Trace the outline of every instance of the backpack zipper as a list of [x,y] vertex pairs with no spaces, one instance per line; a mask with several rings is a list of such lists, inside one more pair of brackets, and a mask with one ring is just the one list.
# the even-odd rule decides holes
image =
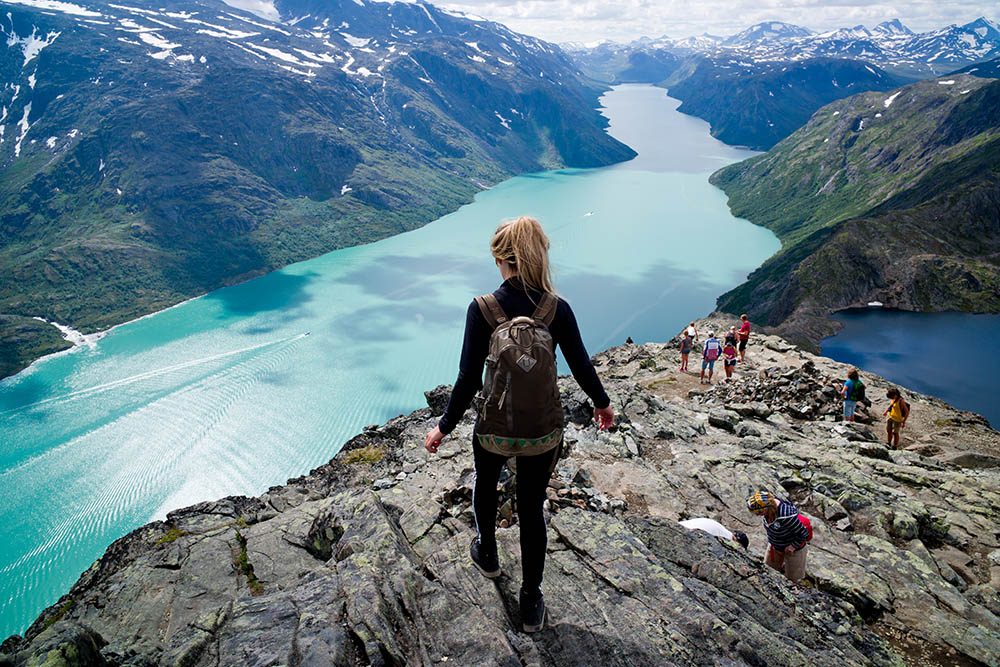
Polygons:
[[[512,410],[513,401],[507,402],[507,403],[505,414],[508,432],[509,433],[513,433],[513,408]],[[498,405],[498,410],[502,410],[505,399],[510,388],[511,374],[508,370],[506,374],[506,384]]]
[[506,375],[506,383],[504,388],[500,396],[498,403],[498,410],[502,410],[506,395],[510,385],[511,375],[510,371]]

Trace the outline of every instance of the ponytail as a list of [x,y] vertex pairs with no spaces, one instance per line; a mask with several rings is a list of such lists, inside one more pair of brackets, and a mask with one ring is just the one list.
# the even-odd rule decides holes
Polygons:
[[507,262],[520,278],[526,289],[554,294],[548,256],[550,243],[539,222],[533,218],[523,216],[516,219],[503,222],[498,227],[490,243],[490,250],[495,259]]

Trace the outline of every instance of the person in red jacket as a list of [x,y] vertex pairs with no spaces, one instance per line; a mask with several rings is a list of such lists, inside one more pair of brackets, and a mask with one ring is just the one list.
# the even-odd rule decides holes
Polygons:
[[746,349],[750,335],[750,324],[748,319],[748,315],[744,313],[740,316],[742,323],[738,332],[740,360],[741,362],[745,361]]

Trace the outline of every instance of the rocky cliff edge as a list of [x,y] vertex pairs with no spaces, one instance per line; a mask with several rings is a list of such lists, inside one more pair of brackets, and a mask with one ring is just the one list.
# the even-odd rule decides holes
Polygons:
[[[587,421],[591,410],[572,379],[561,384],[569,420],[565,451],[548,490],[549,546],[544,585],[549,613],[546,630],[532,636],[519,632],[517,593],[520,577],[517,518],[510,475],[504,476],[498,535],[503,576],[493,582],[482,577],[467,558],[474,531],[472,513],[471,411],[435,457],[421,446],[447,399],[447,387],[427,393],[430,407],[366,429],[327,464],[256,498],[232,497],[181,509],[118,540],[22,637],[10,637],[0,648],[0,665],[600,665],[809,665],[999,664],[1000,655],[1000,436],[976,415],[955,410],[935,399],[907,393],[914,410],[897,451],[878,443],[881,427],[837,422],[839,403],[832,388],[847,368],[794,348],[779,338],[757,335],[733,382],[707,386],[680,371],[674,344],[624,345],[595,358],[618,415],[614,428],[602,433]],[[749,489],[771,488],[797,502],[815,526],[805,585],[793,585],[761,564],[765,536],[742,502]],[[750,533],[750,552],[676,524],[679,519],[709,516]],[[872,399],[884,395],[885,380],[864,374]]]

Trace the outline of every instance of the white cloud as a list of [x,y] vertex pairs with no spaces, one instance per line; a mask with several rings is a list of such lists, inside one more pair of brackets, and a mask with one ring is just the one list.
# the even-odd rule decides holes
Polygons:
[[985,2],[974,0],[903,0],[889,4],[875,0],[874,4],[863,0],[518,0],[458,0],[437,2],[438,6],[477,14],[506,25],[515,30],[556,42],[608,40],[626,41],[642,36],[686,37],[707,32],[718,35],[730,35],[761,21],[779,20],[804,26],[817,31],[848,27],[861,23],[871,27],[882,21],[898,18],[916,32],[944,27],[953,23],[966,23],[979,17],[998,18],[996,0]]

